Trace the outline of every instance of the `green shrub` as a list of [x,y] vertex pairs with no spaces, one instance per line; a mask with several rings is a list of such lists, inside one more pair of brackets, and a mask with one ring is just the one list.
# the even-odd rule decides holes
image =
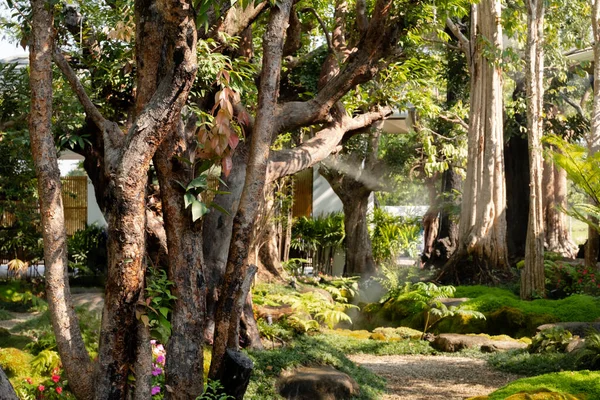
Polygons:
[[496,369],[506,372],[522,375],[532,376],[565,370],[571,370],[575,368],[573,358],[571,355],[563,353],[540,353],[532,354],[525,350],[513,350],[511,351],[494,353],[489,356],[488,363]]
[[554,327],[552,328],[543,330],[539,332],[532,338],[532,342],[528,348],[529,353],[565,352],[565,351],[572,338],[572,334],[561,327]]
[[489,400],[504,400],[515,394],[524,392],[537,391],[541,389],[552,392],[568,394],[579,396],[583,395],[585,399],[600,399],[600,373],[596,372],[584,371],[575,372],[569,371],[565,371],[516,380],[489,395]]
[[30,365],[32,358],[32,356],[24,351],[13,348],[0,348],[0,366],[6,373],[9,378],[24,377],[30,374]]
[[574,352],[575,362],[578,369],[587,369],[600,370],[600,332],[591,329],[586,335],[584,347]]
[[[346,353],[337,345],[341,342],[340,337],[325,335],[308,336],[304,334],[286,346],[273,351],[253,351],[249,353],[255,364],[252,378],[245,397],[249,399],[272,399],[279,398],[275,391],[275,382],[284,370],[291,370],[302,366],[329,365],[349,375],[357,381],[361,388],[358,399],[371,400],[380,399],[385,386],[385,380],[365,368],[356,365],[346,357]],[[368,342],[379,343],[373,341]]]
[[22,350],[33,340],[26,336],[15,335],[11,335],[8,329],[0,328],[0,348],[8,348],[10,347]]
[[78,231],[68,238],[69,267],[72,271],[77,269],[77,275],[91,275],[95,276],[104,275],[107,267],[106,236],[104,229],[95,224],[87,226],[84,230]]
[[370,215],[370,225],[372,228],[370,232],[374,259],[377,264],[392,261],[399,256],[405,256],[415,258],[418,252],[417,247],[421,228],[421,224],[418,218],[404,217],[394,215],[380,208],[375,208]]

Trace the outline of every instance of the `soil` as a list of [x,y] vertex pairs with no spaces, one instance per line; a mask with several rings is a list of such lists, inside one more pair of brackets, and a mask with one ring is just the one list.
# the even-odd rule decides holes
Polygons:
[[462,357],[434,356],[379,356],[359,354],[348,356],[352,361],[365,367],[387,380],[387,392],[381,399],[386,400],[461,400],[471,397],[488,394],[521,376],[496,371],[487,366],[484,360]]

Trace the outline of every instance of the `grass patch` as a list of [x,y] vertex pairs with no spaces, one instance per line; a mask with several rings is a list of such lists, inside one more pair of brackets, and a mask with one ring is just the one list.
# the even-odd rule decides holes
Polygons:
[[489,356],[488,363],[496,369],[506,372],[528,376],[532,376],[574,369],[575,365],[574,357],[566,353],[537,353],[531,354],[526,350],[510,350],[512,351],[494,353]]
[[534,377],[520,379],[515,381],[496,391],[489,395],[488,400],[501,400],[518,393],[524,392],[537,391],[544,388],[547,391],[575,395],[582,395],[581,398],[590,399],[600,399],[600,372],[580,371],[576,372],[568,371],[563,372],[552,373]]

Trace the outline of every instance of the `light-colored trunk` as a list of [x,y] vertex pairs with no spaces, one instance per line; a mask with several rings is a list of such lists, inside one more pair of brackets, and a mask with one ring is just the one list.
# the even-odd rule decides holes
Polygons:
[[522,299],[530,299],[535,296],[545,296],[544,249],[544,230],[542,184],[542,171],[543,166],[541,138],[543,134],[543,78],[544,58],[543,47],[544,5],[543,0],[526,0],[528,13],[528,24],[526,72],[527,106],[527,119],[529,154],[530,188],[529,214],[525,256],[525,265],[521,277],[521,289],[520,294]]
[[[592,5],[592,24],[594,40],[593,50],[594,56],[594,91],[593,107],[591,119],[591,130],[588,139],[589,154],[593,154],[600,150],[600,0],[593,0]],[[585,266],[592,268],[596,268],[600,246],[600,240],[599,233],[589,225],[588,230],[588,241],[585,251]]]
[[92,364],[84,345],[71,297],[67,273],[67,244],[60,175],[53,135],[51,131],[52,105],[52,64],[53,40],[53,19],[52,8],[44,0],[32,0],[33,21],[32,26],[32,43],[30,53],[30,70],[31,108],[29,126],[31,145],[37,176],[44,246],[45,273],[47,296],[53,329],[63,365],[72,390],[79,399],[91,399],[93,395]]
[[466,274],[465,280],[484,281],[496,281],[495,275],[491,271],[508,271],[508,253],[506,235],[506,198],[504,172],[502,80],[501,62],[499,53],[502,49],[502,30],[500,22],[500,1],[483,0],[472,7],[472,17],[470,46],[473,50],[470,58],[471,90],[471,102],[468,137],[468,159],[466,176],[462,199],[458,249],[445,268],[458,275],[465,275],[458,265],[467,257],[471,256],[476,269]]
[[561,209],[567,209],[567,178],[566,171],[558,166],[550,160],[544,163],[542,191],[543,195],[545,244],[547,251],[557,253],[565,257],[573,258],[576,255],[578,248],[572,241],[568,225],[567,215]]

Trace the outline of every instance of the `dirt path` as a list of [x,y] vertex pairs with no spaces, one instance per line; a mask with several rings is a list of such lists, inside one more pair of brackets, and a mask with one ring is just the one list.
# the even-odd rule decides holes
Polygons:
[[511,381],[519,378],[519,376],[496,371],[487,366],[484,360],[462,357],[432,356],[377,356],[360,354],[348,356],[351,360],[369,369],[387,380],[387,391],[382,400],[460,400],[479,395],[486,395]]

